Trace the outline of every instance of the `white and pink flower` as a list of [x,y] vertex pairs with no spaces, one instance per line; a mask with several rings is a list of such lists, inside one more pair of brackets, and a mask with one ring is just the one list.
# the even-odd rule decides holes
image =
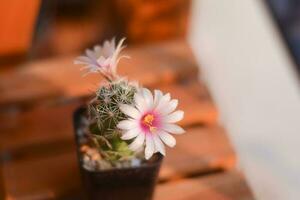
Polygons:
[[86,55],[84,56],[80,56],[75,59],[74,64],[78,64],[85,65],[82,69],[86,69],[87,73],[85,74],[92,73],[99,73],[99,72],[105,77],[109,79],[114,79],[112,78],[116,77],[116,73],[117,65],[120,59],[128,56],[121,56],[119,55],[122,50],[124,47],[122,45],[125,39],[126,38],[122,38],[119,42],[117,46],[115,44],[115,38],[110,41],[106,40],[102,46],[98,45],[97,45],[92,49],[94,50],[87,49],[86,51]]
[[181,110],[175,111],[179,101],[171,98],[169,93],[163,95],[161,91],[157,90],[154,91],[154,97],[148,89],[142,87],[134,96],[134,101],[135,105],[128,105],[124,104],[120,105],[121,111],[128,116],[128,119],[120,122],[117,126],[123,133],[121,139],[128,140],[134,139],[132,143],[128,146],[131,150],[136,151],[140,149],[145,145],[145,158],[149,159],[154,153],[159,152],[165,156],[165,148],[163,143],[170,147],[174,147],[176,143],[175,138],[170,134],[183,134],[185,131],[178,125],[174,124],[182,119],[185,113]]

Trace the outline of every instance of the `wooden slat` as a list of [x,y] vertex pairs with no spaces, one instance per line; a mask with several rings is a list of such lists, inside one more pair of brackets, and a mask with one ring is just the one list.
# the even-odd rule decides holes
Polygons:
[[[178,109],[184,110],[185,114],[184,118],[179,124],[184,126],[196,124],[215,124],[217,119],[217,111],[211,100],[205,93],[202,88],[191,88],[184,86],[174,84],[172,85],[163,85],[159,87],[164,93],[170,92],[171,97],[179,100],[179,104]],[[202,83],[197,84],[202,86]]]
[[24,152],[27,149],[31,149],[40,148],[39,152],[43,150],[48,148],[53,144],[65,143],[73,140],[73,126],[72,122],[74,110],[82,104],[79,100],[78,102],[74,102],[67,105],[64,105],[52,107],[44,107],[35,109],[35,110],[19,114],[15,114],[0,116],[0,121],[4,122],[0,126],[0,132],[1,137],[0,146],[0,151],[5,152],[10,152],[20,151]]
[[[37,108],[31,111],[21,112],[21,114],[15,113],[0,115],[0,121],[3,121],[0,125],[1,134],[0,147],[0,151],[23,151],[27,148],[34,148],[31,146],[36,146],[36,148],[46,148],[53,143],[66,142],[73,139],[72,115],[74,111],[79,105],[84,103],[80,101],[75,101],[68,104],[58,106]],[[169,92],[172,94],[172,98],[180,99],[179,108],[185,111],[185,118],[181,123],[184,127],[197,124],[211,124],[215,122],[217,117],[217,113],[210,100],[206,99],[205,97],[201,97],[201,91],[188,92],[185,86],[174,85],[172,86],[163,86],[158,88],[161,89],[165,92]]]
[[235,171],[220,173],[204,177],[192,178],[179,181],[173,182],[168,183],[157,186],[154,199],[157,200],[197,200],[201,199],[210,200],[255,200],[246,182],[241,174]]
[[233,150],[228,139],[225,134],[223,129],[219,127],[211,127],[207,128],[195,127],[196,128],[191,128],[183,135],[177,137],[177,145],[172,149],[168,149],[167,156],[164,161],[163,167],[160,172],[160,179],[163,180],[179,179],[190,175],[209,172],[220,169],[228,169],[234,167],[235,163],[235,155]]
[[76,161],[76,155],[75,150],[71,152],[33,160],[31,159],[6,163],[3,167],[3,171],[5,182],[6,193],[13,199],[57,199],[58,197],[62,197],[67,196],[80,189],[80,177],[78,171],[78,167]]
[[[12,158],[5,163],[4,162],[3,171],[6,187],[9,195],[13,197],[37,195],[53,195],[56,197],[60,197],[71,191],[78,190],[79,186],[77,162],[75,155],[75,149],[60,150],[60,153],[54,150],[58,147],[54,145],[48,148],[53,149],[53,153],[49,152],[37,156],[21,158],[15,160]],[[201,127],[197,128],[188,129],[186,134],[177,137],[177,144],[176,148],[167,150],[167,156],[163,164],[159,179],[164,182],[189,176],[213,171],[219,169],[232,167],[234,163],[234,154],[224,133],[221,128],[215,127],[206,128]]]
[[[80,67],[73,64],[73,60],[77,56],[73,56],[39,61],[26,64],[13,72],[9,72],[0,74],[0,106],[15,105],[30,105],[41,101],[46,98],[66,98],[89,95],[98,85],[102,79],[97,73],[83,78],[82,73],[79,69]],[[173,82],[179,78],[185,78],[197,75],[197,68],[189,48],[185,42],[181,41],[170,42],[170,43],[136,47],[129,48],[124,54],[130,55],[132,59],[128,60],[123,59],[120,63],[119,70],[120,74],[128,76],[132,80],[138,80],[142,84],[148,86],[168,82]]]

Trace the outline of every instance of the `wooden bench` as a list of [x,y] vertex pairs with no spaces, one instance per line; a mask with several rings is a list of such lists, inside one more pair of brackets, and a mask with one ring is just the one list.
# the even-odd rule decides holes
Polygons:
[[[2,105],[2,113],[0,110],[0,144],[2,181],[1,185],[6,194],[6,199],[79,199],[82,191],[73,135],[72,118],[73,111],[93,95],[91,91],[86,90],[93,84],[99,82],[99,76],[92,76],[82,79],[80,73],[71,62],[72,58],[68,57],[29,63],[22,68],[0,75],[0,85],[4,95],[0,97],[0,108]],[[122,74],[126,74],[132,79],[137,79],[150,88],[158,88],[165,92],[170,92],[173,98],[180,99],[179,108],[185,111],[185,118],[180,124],[187,130],[186,134],[178,136],[176,148],[168,148],[166,157],[160,170],[159,179],[154,198],[160,200],[207,199],[228,200],[243,199],[254,199],[242,174],[235,169],[236,158],[234,152],[223,128],[217,124],[217,111],[203,83],[195,80],[197,72],[191,55],[185,43],[176,41],[160,45],[130,48],[127,53],[137,58],[127,61],[123,61],[120,70]],[[14,89],[9,91],[8,85]],[[37,79],[29,79],[33,76]]]

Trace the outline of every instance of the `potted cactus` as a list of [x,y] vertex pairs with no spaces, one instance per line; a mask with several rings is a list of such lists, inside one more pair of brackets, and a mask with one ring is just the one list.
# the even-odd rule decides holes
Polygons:
[[83,69],[88,73],[99,73],[106,79],[96,91],[94,98],[84,106],[75,111],[74,118],[75,135],[78,152],[79,164],[86,196],[89,199],[151,199],[154,187],[162,160],[166,153],[165,146],[174,147],[176,143],[175,138],[170,134],[183,134],[184,130],[179,126],[175,124],[183,118],[185,112],[176,109],[179,100],[171,99],[170,93],[164,94],[159,90],[154,90],[154,94],[149,90],[138,85],[138,83],[130,81],[125,78],[118,75],[117,70],[118,61],[126,56],[121,56],[123,38],[116,46],[114,38],[110,41],[105,41],[102,46],[95,46],[93,50],[87,50],[86,55],[78,57],[74,63],[84,65]]

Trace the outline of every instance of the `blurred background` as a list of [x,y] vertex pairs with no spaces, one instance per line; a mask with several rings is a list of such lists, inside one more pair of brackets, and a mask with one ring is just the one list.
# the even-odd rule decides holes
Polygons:
[[83,78],[78,66],[73,65],[73,60],[85,50],[114,37],[118,40],[125,36],[127,48],[123,53],[130,55],[131,59],[120,61],[119,73],[139,82],[143,85],[152,89],[157,88],[169,93],[180,100],[179,108],[185,111],[185,119],[179,124],[187,130],[186,134],[178,138],[177,148],[169,149],[160,172],[154,198],[159,200],[210,199],[230,200],[269,199],[299,199],[300,164],[297,157],[300,110],[299,94],[300,54],[300,2],[296,0],[234,0],[221,2],[216,0],[27,0],[0,0],[0,187],[0,199],[81,199],[82,188],[78,169],[72,122],[72,116],[75,109],[93,97],[93,92],[103,80],[96,73]]
[[166,40],[173,38],[182,38],[186,36],[190,1],[174,0],[166,1],[162,2],[133,0],[120,1],[90,0],[86,1],[78,0],[31,0],[26,2],[14,1],[7,2],[3,1],[1,7],[1,48],[0,50],[2,63],[7,58],[14,56],[21,58],[37,59],[78,53],[84,49],[109,38],[115,37],[119,38],[126,37],[128,44],[142,44]]

